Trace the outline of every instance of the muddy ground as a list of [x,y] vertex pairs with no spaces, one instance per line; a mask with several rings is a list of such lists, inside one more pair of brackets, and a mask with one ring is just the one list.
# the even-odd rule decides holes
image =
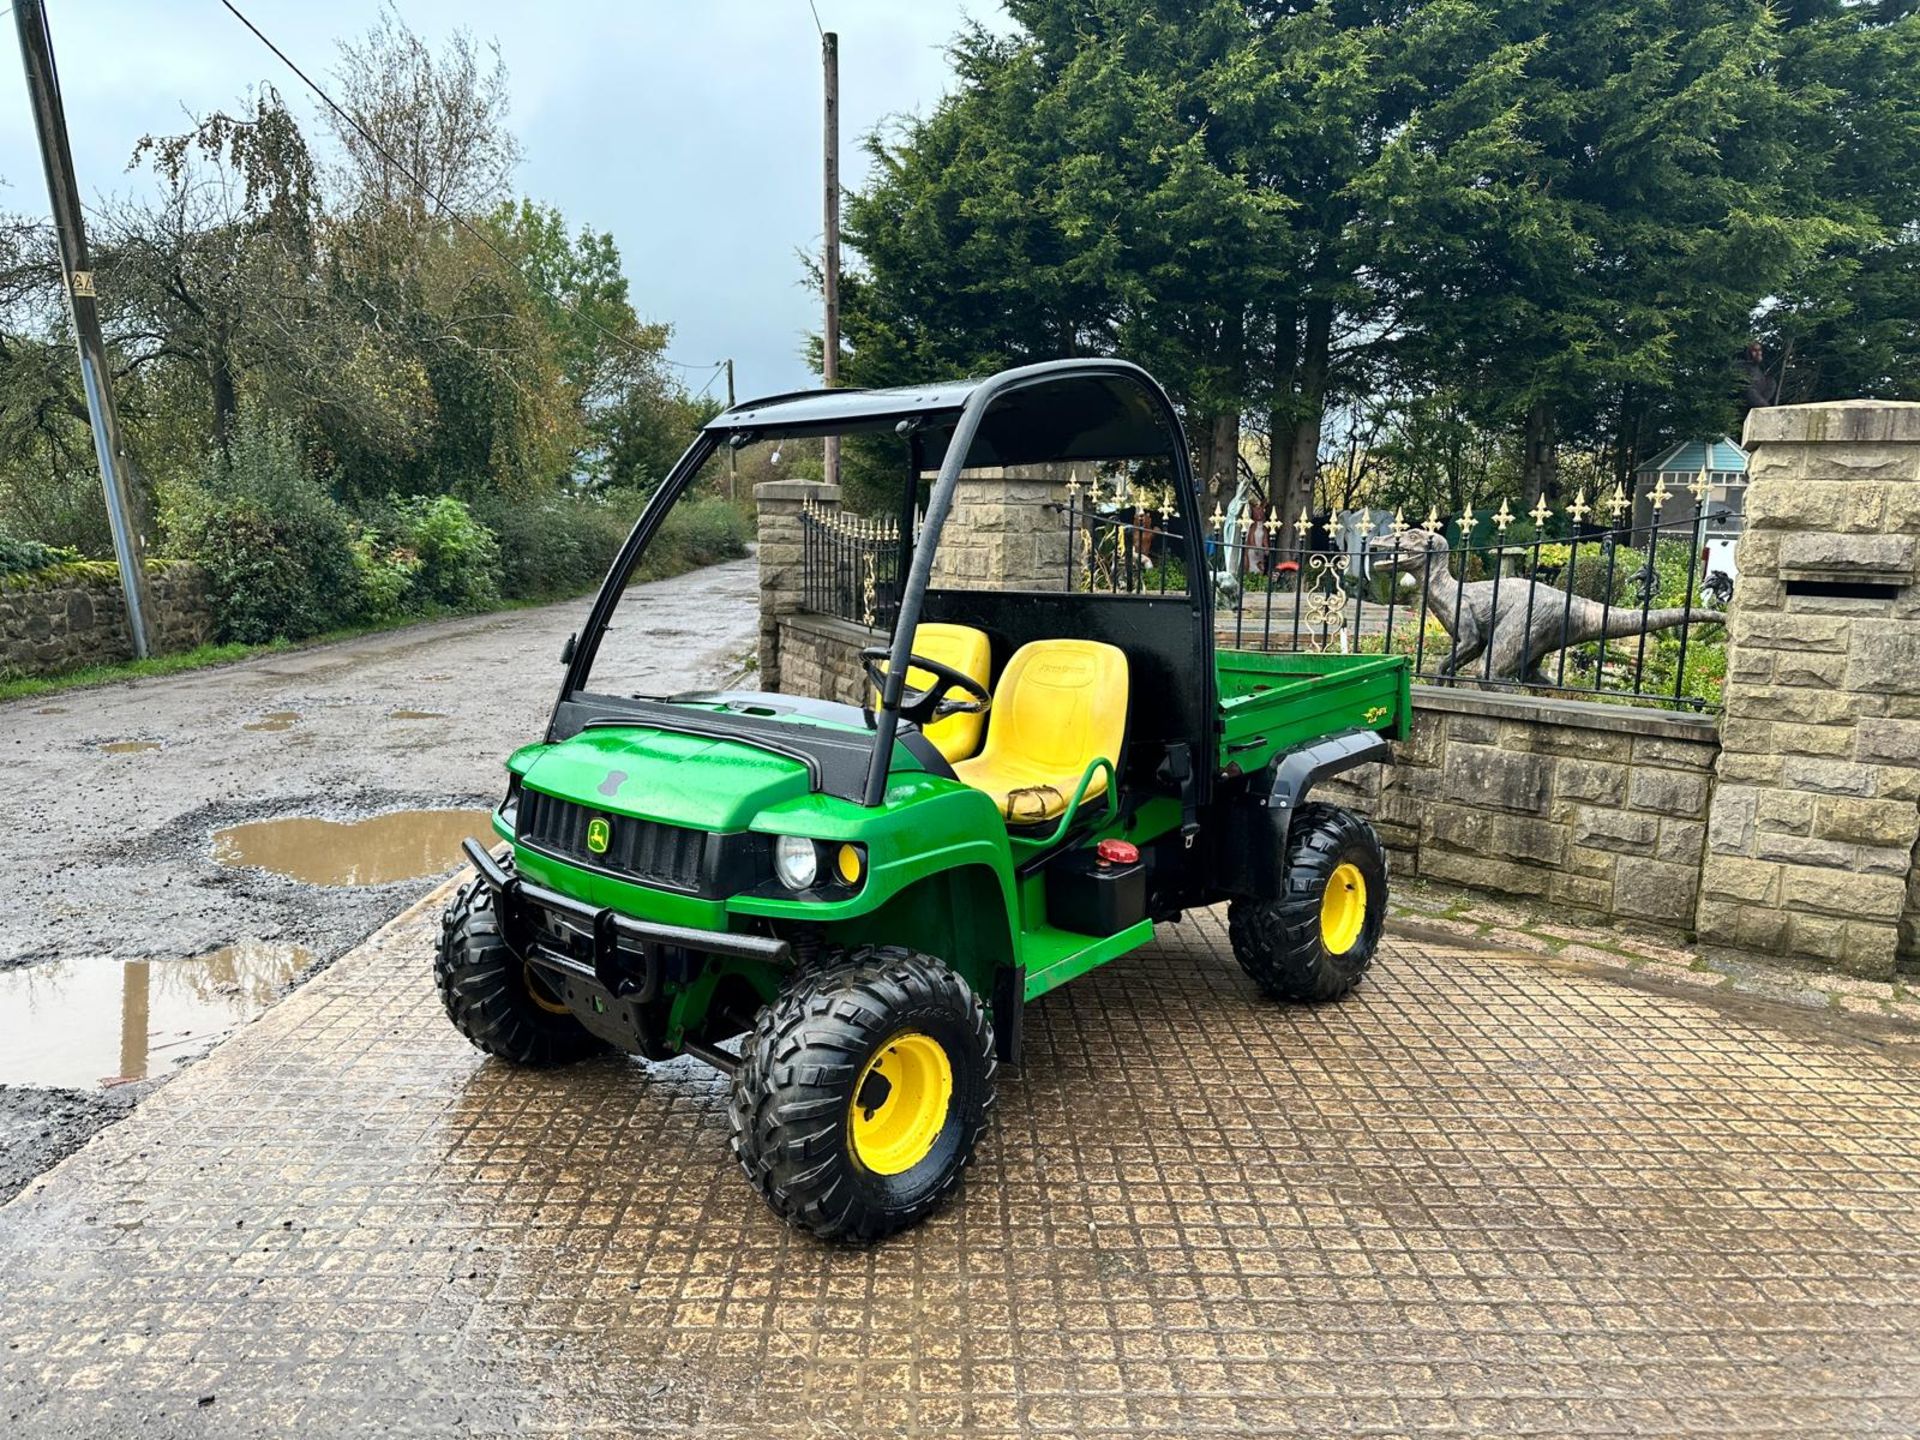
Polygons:
[[[253,660],[235,666],[0,705],[0,781],[11,802],[6,886],[0,888],[0,970],[58,960],[167,960],[243,943],[301,947],[322,967],[398,911],[431,883],[418,877],[369,886],[315,886],[257,869],[225,867],[213,858],[213,833],[241,822],[297,815],[346,820],[400,809],[489,806],[498,798],[507,751],[539,736],[560,677],[560,646],[585,616],[581,598],[542,608],[441,622]],[[646,621],[638,680],[666,689],[715,684],[737,675],[756,638],[756,571],[749,559],[636,589],[624,619]],[[0,1086],[0,1200],[125,1108],[123,1094]]]

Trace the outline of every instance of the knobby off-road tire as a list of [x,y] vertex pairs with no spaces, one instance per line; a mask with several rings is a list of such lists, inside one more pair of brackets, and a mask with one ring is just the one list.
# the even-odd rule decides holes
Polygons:
[[519,1065],[544,1067],[568,1064],[609,1049],[569,1014],[555,1011],[553,997],[535,994],[525,963],[508,948],[501,935],[492,892],[477,879],[462,888],[446,911],[435,963],[435,980],[446,1010],[455,1027],[482,1051]]
[[1236,900],[1229,905],[1229,937],[1237,961],[1266,994],[1281,1000],[1319,1002],[1335,999],[1353,989],[1368,969],[1380,939],[1386,912],[1388,880],[1386,855],[1370,823],[1355,813],[1332,805],[1308,803],[1295,812],[1289,834],[1281,899],[1268,901]]
[[[996,1064],[992,1030],[981,1002],[961,977],[939,960],[899,947],[862,947],[794,978],[776,1001],[760,1009],[733,1080],[730,1105],[732,1147],[752,1184],[781,1217],[823,1239],[872,1241],[920,1221],[952,1195],[984,1129],[995,1097]],[[941,1105],[933,1105],[943,1082],[951,1087]]]

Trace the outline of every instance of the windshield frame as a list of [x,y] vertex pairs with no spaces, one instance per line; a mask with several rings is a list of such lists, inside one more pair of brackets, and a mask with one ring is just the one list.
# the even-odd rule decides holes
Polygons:
[[[632,573],[673,508],[719,448],[754,441],[873,431],[893,424],[909,437],[929,419],[956,417],[938,470],[932,482],[917,537],[908,539],[911,559],[889,643],[890,662],[873,720],[871,757],[860,803],[873,808],[882,804],[900,722],[900,708],[913,637],[922,616],[943,529],[976,437],[995,403],[1018,391],[1077,378],[1122,380],[1140,388],[1165,426],[1197,644],[1210,657],[1213,611],[1199,503],[1183,429],[1170,397],[1144,369],[1125,360],[1068,358],[1011,369],[970,385],[916,387],[931,404],[916,409],[908,399],[915,391],[849,392],[843,397],[829,391],[745,403],[711,421],[676,462],[649,501],[604,578],[571,654],[546,737],[549,743],[577,732],[592,719],[607,719],[605,698],[586,688],[594,662]],[[1213,665],[1199,666],[1207,713],[1212,712]],[[916,484],[903,483],[903,510],[913,503]],[[965,394],[956,414],[951,403],[957,394]],[[793,405],[784,423],[778,412]]]

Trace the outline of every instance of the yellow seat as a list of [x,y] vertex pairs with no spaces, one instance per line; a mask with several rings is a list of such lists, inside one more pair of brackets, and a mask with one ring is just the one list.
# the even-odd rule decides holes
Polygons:
[[[1061,816],[1088,766],[1098,757],[1118,765],[1125,732],[1129,678],[1124,652],[1109,644],[1083,640],[1046,640],[1025,644],[1014,654],[996,685],[986,746],[977,757],[955,764],[955,774],[965,783],[993,796],[1004,817],[1015,823],[1045,822]],[[1087,801],[1105,792],[1107,782],[1104,770],[1087,786]]]
[[[951,667],[986,687],[991,682],[991,653],[988,635],[972,627],[931,621],[915,627],[911,652]],[[942,756],[952,763],[973,756],[979,749],[987,718],[984,713],[961,713],[948,716],[924,727],[923,733]],[[933,674],[910,665],[907,680],[910,687],[923,690],[936,682]],[[973,699],[958,689],[949,691],[949,700]],[[876,693],[870,702],[877,708],[880,699]],[[885,673],[885,662],[879,668]]]

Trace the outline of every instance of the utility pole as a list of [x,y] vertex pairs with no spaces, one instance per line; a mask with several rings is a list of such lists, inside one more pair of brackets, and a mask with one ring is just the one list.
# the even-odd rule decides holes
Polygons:
[[[822,41],[824,80],[824,303],[823,382],[828,388],[837,385],[840,336],[839,290],[840,269],[839,238],[840,217],[838,36],[836,32],[823,32]],[[840,437],[829,435],[824,442],[824,478],[828,484],[839,484]]]
[[[737,499],[737,448],[729,443],[728,450],[728,497],[730,503]],[[727,386],[727,404],[729,411],[736,404],[734,362],[730,356],[724,362]]]
[[144,659],[152,652],[152,607],[127,472],[109,381],[94,285],[44,5],[38,0],[16,0],[13,8],[23,67],[40,145],[78,350],[82,377],[135,656]]

